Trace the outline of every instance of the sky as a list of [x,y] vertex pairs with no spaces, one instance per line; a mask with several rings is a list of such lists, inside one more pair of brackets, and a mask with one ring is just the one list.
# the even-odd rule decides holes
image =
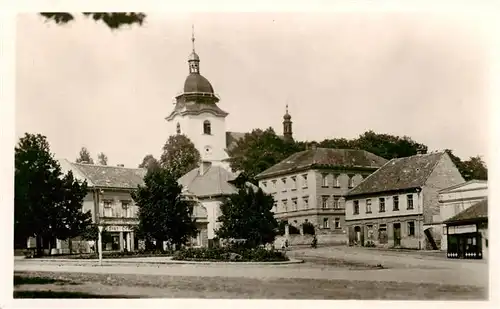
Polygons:
[[221,99],[219,106],[230,114],[226,119],[226,131],[249,132],[253,129],[272,127],[281,135],[286,103],[292,116],[294,139],[322,141],[326,138],[354,138],[368,130],[402,136],[406,135],[428,146],[430,151],[448,148],[464,159],[474,155],[488,156],[488,67],[491,60],[487,43],[479,25],[462,17],[427,13],[350,12],[336,13],[179,13],[171,14],[149,14],[145,24],[111,31],[104,25],[82,17],[67,25],[61,26],[46,22],[37,14],[21,14],[17,20],[16,53],[16,97],[15,114],[16,140],[27,132],[46,135],[52,151],[58,158],[75,160],[82,146],[87,147],[96,161],[98,152],[104,152],[112,165],[121,164],[136,168],[146,154],[159,155],[168,135],[165,117],[173,110],[173,98],[181,91],[188,72],[187,58],[191,51],[191,25],[195,26],[196,50],[201,59],[200,71],[211,83]]

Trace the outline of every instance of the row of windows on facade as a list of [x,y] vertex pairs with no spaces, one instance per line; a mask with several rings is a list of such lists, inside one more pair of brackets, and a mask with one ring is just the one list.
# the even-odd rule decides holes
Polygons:
[[[330,227],[329,221],[330,221],[328,217],[324,217],[326,218],[323,218],[322,228],[327,229],[331,228]],[[336,217],[338,218],[334,218],[334,228],[336,229],[341,229],[340,218]],[[308,219],[305,219],[304,222],[308,223]],[[297,223],[297,220],[293,221],[296,223]]]
[[[211,135],[211,126],[210,121],[206,120],[203,123],[203,134],[210,135]],[[177,134],[181,134],[181,127],[179,123],[177,123],[176,128],[176,132]]]
[[[386,199],[387,198],[383,197],[378,199],[379,205],[379,212],[385,212],[386,210]],[[406,196],[407,200],[407,209],[409,210],[414,209],[413,198],[413,196],[414,195],[410,194]],[[392,197],[393,203],[393,211],[399,211],[399,196],[394,196]],[[366,209],[365,213],[370,214],[368,213],[372,213],[372,200],[370,199],[366,199]],[[355,215],[359,214],[359,200],[354,200],[353,203],[353,214]]]
[[[381,244],[389,243],[388,242],[387,224],[380,224],[378,230],[378,242]],[[410,221],[408,222],[407,223],[407,232],[406,236],[410,237],[414,237],[415,235],[415,223],[414,221]],[[375,240],[374,234],[374,230],[373,225],[366,225],[367,231],[368,232],[367,239],[370,240]],[[399,227],[401,227],[401,223],[393,223],[394,228]],[[355,232],[358,227],[360,230],[360,227],[356,225],[355,230]]]
[[103,211],[104,209],[103,217],[120,217],[131,218],[134,216],[131,201],[127,200],[123,200],[119,202],[121,202],[121,208],[115,206],[115,204],[113,200],[103,200]]
[[[330,201],[332,201],[333,202],[332,207],[334,209],[341,209],[342,207],[341,203],[342,197],[338,196],[332,196],[332,199],[330,199],[330,196],[322,196],[322,208],[324,209],[328,209],[330,205]],[[299,210],[298,203],[298,198],[292,198],[291,201],[292,208],[291,211],[298,210]],[[302,202],[303,209],[308,209],[309,207],[309,196],[301,198]],[[284,198],[281,202],[282,207],[284,212],[288,212],[288,200]],[[278,201],[274,201],[274,208],[276,213],[278,210]]]
[[[293,176],[288,179],[291,181],[291,189],[296,191],[297,187],[297,176]],[[328,174],[322,174],[322,187],[329,187],[330,185],[328,181]],[[301,176],[302,180],[302,188],[308,188],[308,176],[309,175],[305,174]],[[333,187],[340,187],[340,184],[339,180],[340,174],[335,174],[337,175],[333,175]],[[286,192],[287,186],[287,178],[281,178],[282,190]],[[349,178],[348,187],[350,188],[354,187],[354,176],[348,176]],[[272,180],[271,183],[272,184],[271,189],[276,190],[277,186],[277,180]],[[267,188],[267,182],[263,180],[262,184],[264,188]]]

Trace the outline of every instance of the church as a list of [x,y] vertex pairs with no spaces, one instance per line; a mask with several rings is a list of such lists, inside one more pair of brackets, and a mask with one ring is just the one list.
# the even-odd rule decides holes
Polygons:
[[[226,196],[238,192],[234,182],[239,174],[230,171],[228,150],[235,146],[238,140],[244,137],[246,133],[232,132],[226,131],[225,119],[229,114],[218,106],[220,99],[211,84],[200,72],[200,58],[195,50],[195,39],[193,34],[192,41],[192,51],[188,58],[189,74],[184,83],[183,93],[176,96],[174,109],[166,118],[169,134],[183,134],[191,140],[201,155],[201,165],[184,175],[177,181],[184,187],[184,196],[196,201],[199,206],[207,216],[207,226],[201,230],[196,243],[202,246],[209,245],[216,237],[215,232],[219,226],[217,219],[220,215],[220,206]],[[284,116],[284,131],[283,138],[292,138],[292,122],[287,110]],[[256,189],[258,188],[248,183],[247,185]]]

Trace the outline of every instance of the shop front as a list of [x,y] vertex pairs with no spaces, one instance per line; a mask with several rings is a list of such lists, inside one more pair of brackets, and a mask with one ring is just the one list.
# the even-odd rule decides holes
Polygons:
[[465,225],[447,226],[447,243],[448,241],[447,256],[448,258],[465,259],[482,259],[482,236],[478,228],[477,224],[469,224]]

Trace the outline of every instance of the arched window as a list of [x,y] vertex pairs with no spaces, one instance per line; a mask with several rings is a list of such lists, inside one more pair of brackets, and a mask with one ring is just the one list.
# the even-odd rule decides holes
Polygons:
[[181,130],[179,122],[178,124],[177,122],[176,131],[177,134],[181,134]]
[[211,133],[211,125],[209,121],[207,119],[205,122],[204,120],[203,127],[203,133],[206,134],[210,135]]

